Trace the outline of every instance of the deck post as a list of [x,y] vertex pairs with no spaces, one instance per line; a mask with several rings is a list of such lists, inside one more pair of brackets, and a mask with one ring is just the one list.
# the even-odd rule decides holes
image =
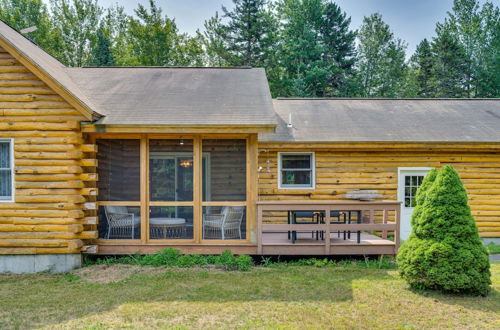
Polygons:
[[395,212],[396,228],[394,235],[395,245],[395,253],[396,255],[400,245],[400,209],[396,208]]
[[257,228],[256,232],[257,238],[257,253],[258,255],[262,255],[263,250],[262,245],[262,219],[263,213],[262,206],[258,205],[257,206]]
[[326,207],[324,211],[325,213],[325,255],[329,255],[330,253],[330,215],[331,209],[330,207]]
[[[383,211],[383,224],[387,224],[388,220],[388,211],[385,207]],[[383,230],[382,233],[382,237],[383,239],[387,239],[388,234],[387,230]]]

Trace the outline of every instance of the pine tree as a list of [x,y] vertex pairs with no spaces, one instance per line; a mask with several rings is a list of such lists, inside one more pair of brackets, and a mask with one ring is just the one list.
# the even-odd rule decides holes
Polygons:
[[95,47],[93,48],[91,58],[90,64],[94,66],[114,66],[115,62],[114,57],[111,50],[111,43],[109,38],[104,32],[102,28],[97,31],[97,42]]
[[233,0],[234,5],[234,9],[230,11],[224,6],[222,8],[224,14],[223,17],[228,19],[228,23],[224,26],[224,35],[226,39],[228,55],[228,61],[230,65],[239,66],[249,66],[260,67],[265,66],[275,43],[275,38],[274,34],[276,29],[275,19],[272,13],[269,9],[267,0]]
[[350,29],[351,18],[347,16],[335,2],[327,2],[324,6],[323,20],[320,30],[322,43],[324,44],[324,50],[323,60],[328,64],[327,90],[322,94],[325,96],[346,96],[352,93],[349,87],[349,81],[352,80],[355,73],[354,68],[356,57],[355,44],[356,32]]
[[398,255],[398,263],[401,276],[413,287],[419,289],[433,289],[448,292],[456,292],[483,295],[487,295],[490,289],[491,282],[490,277],[488,253],[480,239],[477,227],[468,204],[467,194],[458,174],[453,167],[448,165],[439,171],[432,183],[432,177],[427,178],[417,194],[417,204],[416,213],[412,220],[412,232],[408,240],[403,244]]
[[432,80],[434,59],[433,56],[431,46],[427,39],[423,39],[419,44],[416,49],[416,51],[411,60],[412,61],[412,65],[416,75],[415,78],[417,82],[418,89],[416,93],[418,97],[431,97],[434,93],[432,86]]
[[466,87],[468,60],[464,49],[454,35],[450,33],[449,29],[444,26],[438,25],[437,32],[437,37],[433,39],[432,50],[434,61],[432,69],[434,97],[458,98],[467,96],[467,92]]
[[206,63],[210,66],[224,66],[229,65],[228,60],[229,56],[225,41],[226,39],[226,30],[222,24],[222,20],[219,16],[217,11],[214,16],[208,20],[204,21],[204,31],[202,34],[202,41],[205,49],[206,59]]

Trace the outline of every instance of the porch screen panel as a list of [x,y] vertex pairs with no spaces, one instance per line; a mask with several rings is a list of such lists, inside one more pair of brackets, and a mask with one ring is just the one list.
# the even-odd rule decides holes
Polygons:
[[203,201],[246,201],[246,140],[240,139],[207,139],[202,141],[202,150],[204,155],[204,160],[202,165],[203,171]]
[[174,140],[150,140],[149,161],[150,191],[150,201],[193,201],[193,140],[179,139]]
[[97,140],[98,150],[97,156],[98,160],[98,166],[97,170],[99,179],[98,184],[98,201],[140,201],[140,140],[126,139],[121,140],[101,139]]

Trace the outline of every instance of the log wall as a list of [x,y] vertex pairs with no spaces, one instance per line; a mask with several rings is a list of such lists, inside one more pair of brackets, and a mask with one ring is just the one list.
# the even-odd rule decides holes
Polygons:
[[[284,143],[259,143],[259,162],[260,170],[258,184],[260,200],[293,200],[297,199],[324,200],[345,200],[343,195],[349,191],[359,189],[377,190],[387,200],[397,200],[398,176],[398,167],[441,167],[449,164],[454,166],[459,173],[468,193],[470,206],[482,237],[500,237],[500,144],[426,144],[348,143],[316,144]],[[316,186],[314,190],[278,190],[277,173],[277,151],[315,152],[316,162]]]
[[95,161],[87,158],[96,151],[95,145],[85,143],[85,138],[80,131],[80,121],[86,120],[84,116],[74,108],[7,52],[0,47],[0,138],[14,138],[15,203],[0,203],[0,254],[23,254],[76,253],[82,251],[84,240],[97,237],[95,229],[86,224],[87,207],[93,209],[92,204],[87,203],[89,195],[95,195],[96,191],[92,187],[97,177],[95,173]]

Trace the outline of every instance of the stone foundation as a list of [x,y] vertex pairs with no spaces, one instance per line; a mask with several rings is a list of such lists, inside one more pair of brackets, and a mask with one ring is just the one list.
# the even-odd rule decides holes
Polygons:
[[81,267],[82,263],[82,254],[46,254],[44,255],[0,255],[0,273],[29,274],[42,272],[57,273],[63,273]]

